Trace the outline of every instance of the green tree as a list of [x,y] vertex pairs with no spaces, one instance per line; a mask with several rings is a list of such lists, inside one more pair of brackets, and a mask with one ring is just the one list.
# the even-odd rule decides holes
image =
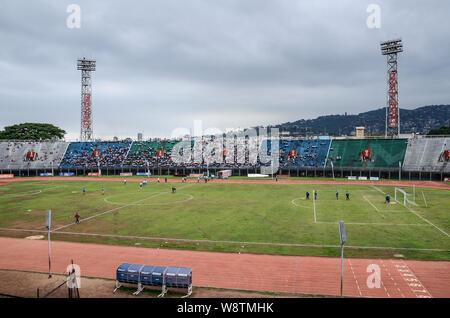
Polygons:
[[438,129],[433,129],[429,131],[427,135],[450,135],[450,126],[443,126]]
[[0,131],[0,140],[49,140],[62,139],[66,133],[65,131],[51,124],[41,123],[23,123],[10,126],[6,126],[3,131]]

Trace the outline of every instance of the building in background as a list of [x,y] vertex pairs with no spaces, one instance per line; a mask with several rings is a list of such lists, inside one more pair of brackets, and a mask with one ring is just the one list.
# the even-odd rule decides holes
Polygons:
[[365,127],[361,126],[357,127],[355,127],[356,133],[356,138],[364,138],[365,134]]

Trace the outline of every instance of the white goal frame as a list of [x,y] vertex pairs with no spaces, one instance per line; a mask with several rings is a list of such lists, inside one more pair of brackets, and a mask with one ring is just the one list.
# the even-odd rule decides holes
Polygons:
[[[406,207],[408,203],[412,205],[417,206],[417,205],[415,202],[415,188],[414,186],[412,197],[413,195],[413,200],[408,199],[408,193],[402,189],[400,188],[395,187],[394,200],[399,203]],[[403,203],[398,200],[397,197],[397,193],[399,192],[403,194]]]

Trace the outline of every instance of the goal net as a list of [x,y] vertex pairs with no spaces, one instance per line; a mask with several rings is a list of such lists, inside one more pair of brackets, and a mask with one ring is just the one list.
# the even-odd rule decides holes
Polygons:
[[415,189],[414,187],[411,193],[410,193],[407,192],[403,189],[395,187],[395,189],[394,200],[399,203],[406,207],[409,203],[409,205],[418,206],[416,202],[415,201]]

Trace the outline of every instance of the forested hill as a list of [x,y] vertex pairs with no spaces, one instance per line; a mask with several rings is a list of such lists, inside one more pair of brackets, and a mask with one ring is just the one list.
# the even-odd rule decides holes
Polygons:
[[[306,120],[302,119],[295,121],[272,126],[280,128],[280,131],[289,131],[291,135],[320,134],[327,134],[335,136],[340,135],[350,135],[355,132],[355,126],[364,126],[366,135],[373,134],[384,134],[385,128],[385,107],[379,109],[353,115],[331,115],[321,116],[315,119]],[[401,133],[414,133],[426,134],[432,129],[436,129],[445,126],[450,126],[450,105],[431,105],[417,108],[412,110],[404,109],[400,109],[400,121]]]

